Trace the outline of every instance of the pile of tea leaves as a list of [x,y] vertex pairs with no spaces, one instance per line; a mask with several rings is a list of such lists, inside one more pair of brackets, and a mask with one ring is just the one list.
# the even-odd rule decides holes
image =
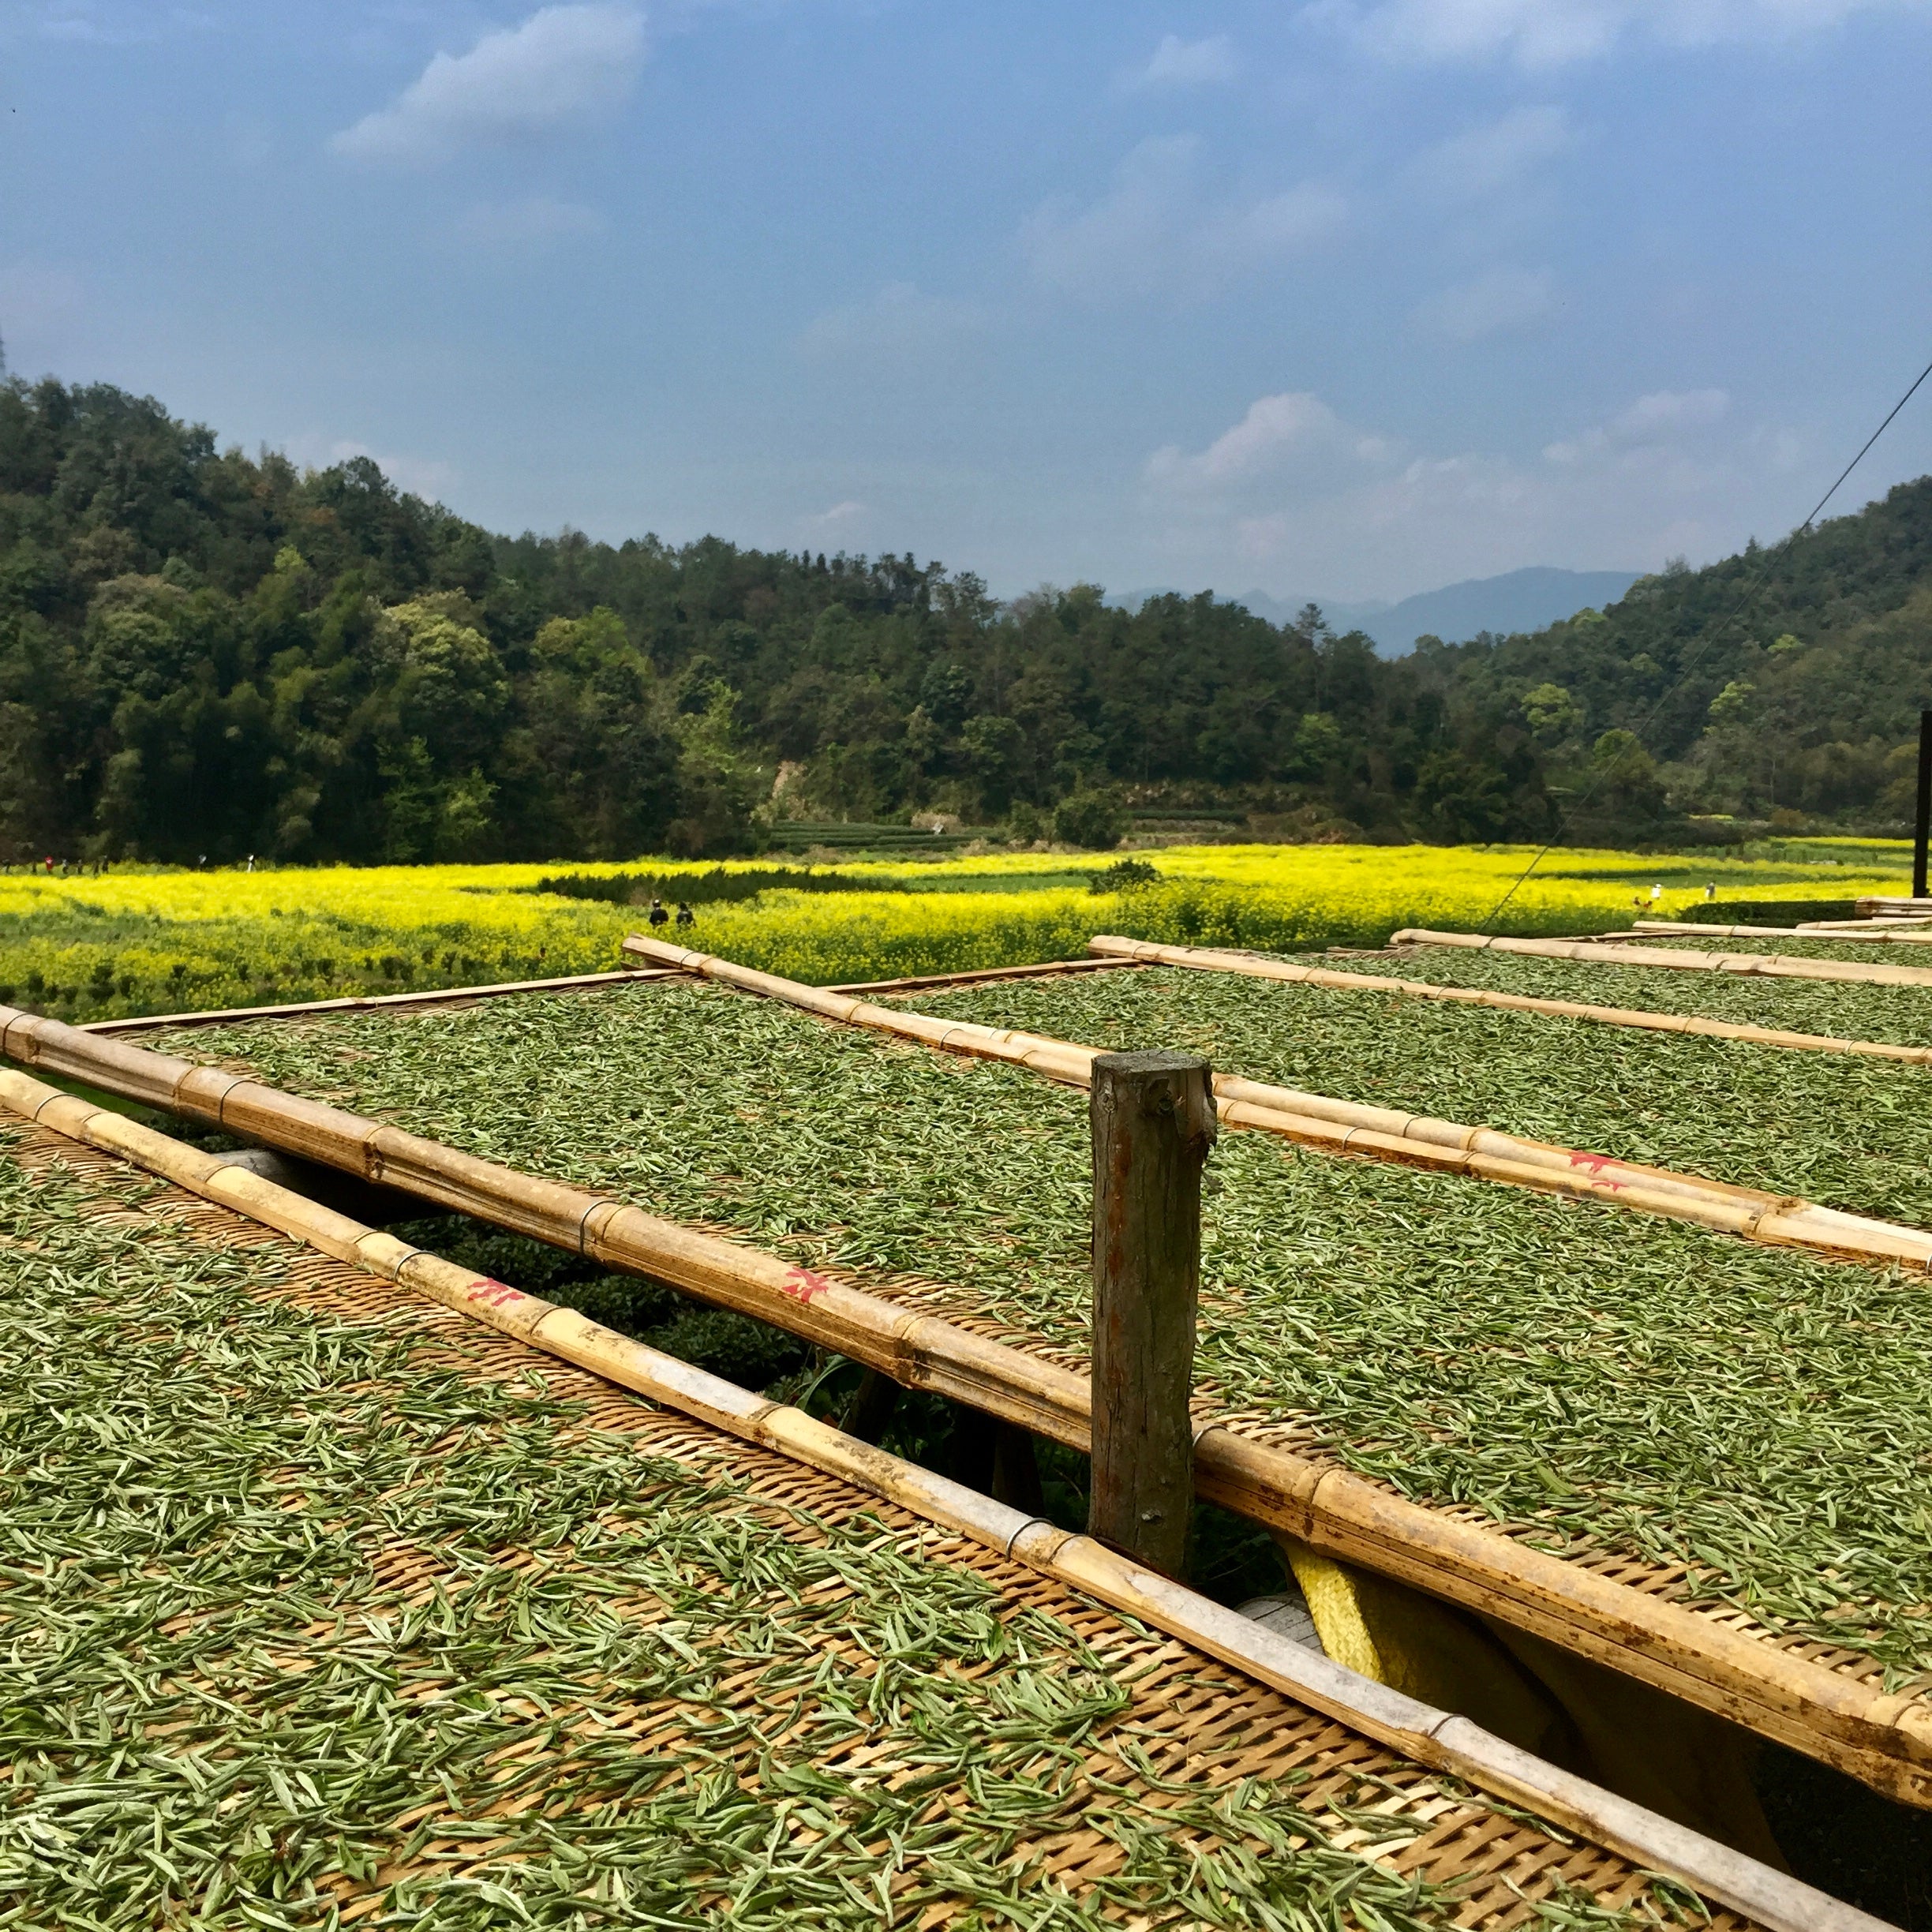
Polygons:
[[[1466,1502],[1566,1548],[1578,1538],[1700,1570],[1705,1589],[1773,1623],[1871,1653],[1902,1672],[1932,1664],[1932,1298],[1922,1280],[1822,1261],[1617,1208],[1291,1149],[1270,1136],[1225,1135],[1209,1170],[1199,1372],[1228,1410],[1308,1427],[1346,1463],[1437,1503]],[[388,1118],[481,1155],[605,1189],[672,1219],[710,1220],[801,1262],[909,1273],[942,1283],[960,1312],[990,1312],[1041,1342],[1081,1350],[1087,1330],[1090,1154],[1085,1095],[1018,1069],[945,1056],[709,986],[658,983],[574,1000],[516,997],[415,1018],[369,1014],[181,1034],[173,1050],[253,1067],[275,1084]],[[1055,1032],[1091,1037],[1134,975],[1056,982]],[[916,1002],[991,1017],[995,1000],[957,994]]]
[[1111,1049],[1155,1044],[1204,1053],[1219,1069],[1342,1099],[1450,1119],[1811,1200],[1845,1210],[1932,1229],[1932,1069],[1881,1059],[1806,1051],[1365,991],[1269,982],[1223,972],[1172,968],[914,994],[906,1003],[919,1010],[1053,1035]]
[[[1353,955],[1315,962],[1342,971],[1663,1013],[1690,1015],[1841,1039],[1932,1046],[1932,988],[1769,977],[1558,960],[1458,947],[1417,945],[1371,955]],[[1886,948],[1889,964],[1932,964],[1916,957],[1921,949]]]
[[[1681,933],[1642,934],[1638,944],[1735,955],[1796,956],[1828,961],[1876,963],[1932,969],[1932,945],[1859,941],[1829,934],[1762,933],[1754,932],[1722,937],[1699,932],[1694,925],[1687,925]],[[1932,997],[1932,988],[1919,988],[1920,998]]]
[[[441,1932],[598,1926],[868,1929],[950,1906],[959,1923],[1084,1930],[1121,1917],[1231,1927],[1447,1926],[1456,1902],[1335,1843],[1381,1783],[1304,1807],[1291,1780],[1234,1776],[1226,1752],[1167,1753],[1163,1703],[1137,1695],[1145,1634],[1118,1619],[1072,1627],[969,1567],[937,1559],[920,1525],[867,1505],[814,1510],[753,1492],[751,1451],[654,1454],[484,1332],[351,1325],[279,1299],[293,1249],[208,1246],[167,1221],[115,1222],[149,1187],[34,1174],[0,1159],[0,1496],[7,1587],[0,1593],[0,1713],[9,1777],[0,1820],[0,1926],[110,1928],[405,1925]],[[1091,1832],[1118,1860],[1073,1889],[1039,1869],[1041,1848]],[[1384,1852],[1428,1829],[1401,1814],[1375,1818]],[[1576,1900],[1551,1904],[1564,1924],[1624,1923]]]

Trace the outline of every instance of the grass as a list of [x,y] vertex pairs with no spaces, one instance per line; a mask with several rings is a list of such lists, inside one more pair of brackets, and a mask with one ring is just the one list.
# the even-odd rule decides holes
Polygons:
[[[506,1926],[867,1929],[950,1903],[960,1923],[1076,1932],[1134,1913],[1226,1927],[1361,1926],[1404,1932],[1450,1922],[1455,1900],[1337,1847],[1335,1836],[1389,1795],[1376,1782],[1305,1809],[1289,1780],[1229,1777],[1212,1753],[1176,1753],[1164,1705],[1136,1694],[1148,1646],[1133,1627],[1103,1617],[1080,1633],[863,1509],[839,1515],[754,1496],[728,1457],[672,1461],[485,1352],[413,1327],[355,1327],[279,1301],[290,1249],[209,1248],[160,1224],[107,1219],[149,1191],[139,1178],[84,1185],[0,1163],[0,1462],[8,1586],[0,1596],[0,1712],[11,1780],[0,1824],[0,1926],[335,1927],[346,1900],[374,1907],[363,1923],[470,1932]],[[1071,1830],[1115,1847],[1119,1866],[1073,1896],[1037,1864]],[[1566,1926],[1631,1923],[1571,1894],[1538,1913]],[[1383,1848],[1428,1829],[1421,1818],[1376,1817]],[[1639,1903],[1676,1920],[1661,1892]]]
[[[1617,1209],[1294,1151],[1260,1135],[1230,1134],[1215,1155],[1207,1201],[1200,1371],[1227,1407],[1305,1427],[1344,1462],[1436,1502],[1466,1502],[1559,1549],[1580,1537],[1700,1571],[1702,1590],[1777,1626],[1874,1655],[1901,1678],[1931,1667],[1932,1492],[1924,1473],[1932,1458],[1932,1303],[1922,1280],[1819,1261]],[[959,1309],[988,1311],[1046,1343],[1084,1346],[1089,1156],[1084,1096],[1016,1069],[939,1056],[707,987],[652,986],[574,1001],[518,998],[405,1020],[373,1015],[185,1036],[182,1050],[247,1061],[276,1083],[390,1118],[483,1155],[615,1191],[655,1213],[721,1222],[805,1263],[916,1273],[949,1284]],[[1119,997],[1111,983],[1088,983],[1060,1009],[1078,1037],[1080,999]],[[1526,1080],[1550,1056],[1533,1046]]]
[[[560,868],[534,864],[201,873],[125,871],[97,878],[0,875],[0,1000],[75,1021],[575,974],[615,967],[620,939],[642,919],[632,906],[537,889]],[[1152,939],[1297,950],[1336,945],[1377,945],[1400,926],[1473,928],[1485,919],[1531,856],[1528,848],[1219,847],[1173,848],[1151,855],[1159,885],[1098,896],[1088,886],[1114,856],[1013,853],[935,861],[841,864],[838,893],[768,887],[747,900],[706,899],[684,939],[699,947],[818,984],[964,970],[1077,956],[1093,930],[1110,929]],[[1727,897],[1878,890],[1898,886],[1906,849],[1819,840],[1766,855],[1686,862],[1607,852],[1558,854],[1511,899],[1500,929],[1534,934],[1628,923],[1653,883],[1664,884],[1664,910],[1688,904],[1713,879]],[[765,861],[717,867],[657,861],[571,868],[572,891],[629,891],[641,877],[663,897],[687,878],[708,893],[736,891],[730,881],[773,873]]]

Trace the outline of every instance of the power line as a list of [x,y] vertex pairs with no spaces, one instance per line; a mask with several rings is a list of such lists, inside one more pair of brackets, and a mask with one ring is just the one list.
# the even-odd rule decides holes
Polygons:
[[[1738,600],[1717,624],[1707,631],[1675,680],[1646,715],[1635,736],[1641,739],[1717,641],[1739,615],[1763,583],[1773,559],[1810,529],[1834,495],[1922,385],[1932,376],[1930,361],[1903,393],[1803,522],[1777,545],[1762,552],[1755,571],[1748,579]],[[1608,775],[1607,766],[1600,770],[1581,796],[1563,813],[1550,838],[1537,852],[1477,930],[1487,931]]]

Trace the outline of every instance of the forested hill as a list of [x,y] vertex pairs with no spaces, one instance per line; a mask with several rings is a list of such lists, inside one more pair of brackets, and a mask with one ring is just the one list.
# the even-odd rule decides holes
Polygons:
[[1932,705],[1932,477],[1898,486],[1881,500],[1765,550],[1754,542],[1743,554],[1693,572],[1679,565],[1639,581],[1621,601],[1529,635],[1429,650],[1446,676],[1478,708],[1516,706],[1535,726],[1540,750],[1552,766],[1575,765],[1598,734],[1614,727],[1642,728],[1646,750],[1664,762],[1673,800],[1692,811],[1789,814],[1869,826],[1908,818],[1919,710]]
[[367,459],[317,472],[218,447],[212,433],[110,387],[0,384],[0,855],[313,861],[721,853],[757,848],[782,818],[883,820],[935,810],[1030,838],[1046,826],[1103,843],[1130,808],[1236,811],[1275,836],[1526,837],[1549,829],[1563,794],[1597,787],[1573,836],[1683,837],[1683,808],[1874,815],[1925,691],[1932,481],[1911,485],[1780,553],[1738,638],[1713,650],[1659,723],[1673,800],[1646,753],[1616,728],[1642,717],[1755,560],[1645,579],[1601,618],[1383,661],[1361,635],[1335,635],[1312,609],[1279,627],[1212,597],[1156,598],[1130,616],[1087,586],[998,604],[976,577],[930,563],[750,551],[712,537],[687,545],[494,535],[392,487]]

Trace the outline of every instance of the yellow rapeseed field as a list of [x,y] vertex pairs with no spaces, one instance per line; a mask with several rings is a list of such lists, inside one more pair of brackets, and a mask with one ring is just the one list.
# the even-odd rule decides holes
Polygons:
[[[545,878],[695,875],[715,868],[645,859],[627,865],[492,865],[204,873],[133,870],[97,877],[0,876],[0,1002],[81,1020],[586,972],[618,964],[617,942],[643,918],[641,908],[534,890]],[[1154,938],[1287,949],[1378,944],[1399,926],[1481,927],[1533,855],[1529,848],[1221,845],[1169,848],[1140,856],[1161,875],[1156,883],[1097,893],[1089,887],[1115,856],[1016,852],[936,862],[841,863],[838,874],[871,889],[808,893],[779,887],[737,903],[698,903],[691,944],[822,984],[1079,956],[1096,930]],[[1608,852],[1553,852],[1511,900],[1494,929],[1518,933],[1574,931],[1627,923],[1659,883],[1666,914],[1717,889],[1720,899],[1841,897],[1902,888],[1910,855],[1900,841],[1791,841],[1748,856],[1694,860]],[[766,859],[725,869],[769,868],[792,862]]]

